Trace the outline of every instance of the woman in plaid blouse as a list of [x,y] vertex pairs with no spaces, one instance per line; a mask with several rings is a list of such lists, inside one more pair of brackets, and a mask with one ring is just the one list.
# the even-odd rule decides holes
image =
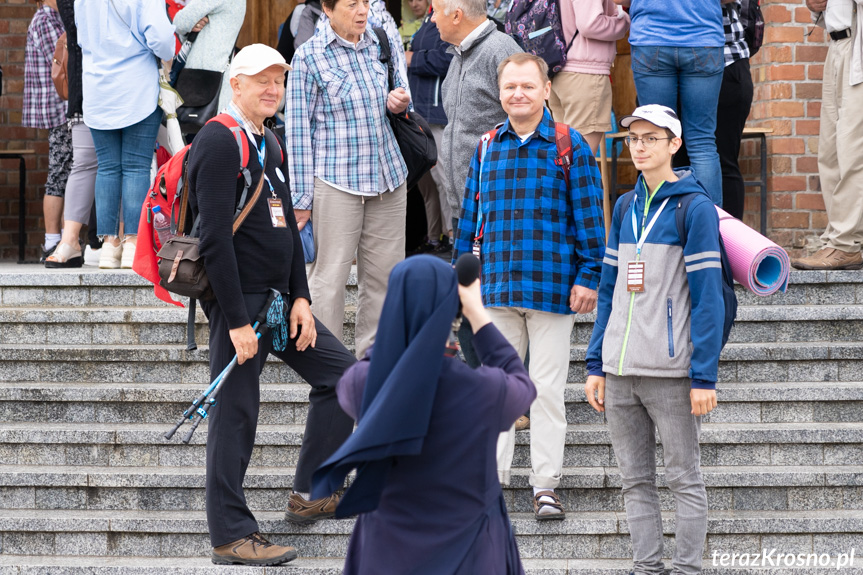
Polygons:
[[57,41],[64,31],[55,0],[44,0],[39,6],[29,26],[25,51],[25,77],[23,99],[22,126],[49,130],[49,164],[43,206],[46,231],[41,262],[51,255],[59,242],[64,193],[72,159],[71,133],[66,123],[65,103],[58,94],[51,79],[51,66]]

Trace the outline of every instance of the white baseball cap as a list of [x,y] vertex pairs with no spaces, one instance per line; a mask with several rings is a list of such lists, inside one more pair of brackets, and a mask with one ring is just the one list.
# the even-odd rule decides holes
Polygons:
[[676,137],[681,137],[682,131],[680,120],[675,112],[668,107],[656,104],[652,104],[638,107],[632,114],[620,119],[619,123],[622,128],[628,128],[635,120],[645,120],[657,126],[671,130]]
[[284,58],[278,51],[267,45],[258,43],[249,45],[240,50],[234,57],[231,64],[229,74],[229,78],[233,78],[241,74],[251,76],[255,75],[272,66],[279,66],[289,72],[292,68],[286,62]]

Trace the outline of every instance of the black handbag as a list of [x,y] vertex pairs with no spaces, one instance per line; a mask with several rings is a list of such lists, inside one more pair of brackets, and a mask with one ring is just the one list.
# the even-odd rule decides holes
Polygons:
[[[395,137],[408,170],[408,174],[406,182],[408,190],[414,187],[419,181],[437,162],[437,148],[428,123],[419,113],[407,110],[400,114],[394,114],[387,109],[387,115]],[[395,88],[394,79],[394,68],[391,56],[391,49],[389,40],[383,28],[373,28],[381,44],[380,61],[386,64],[388,72],[388,83],[390,92]]]
[[218,106],[224,72],[198,69],[183,68],[178,77],[175,88],[182,98],[184,103],[176,111],[182,134],[195,134],[211,119],[218,114]]

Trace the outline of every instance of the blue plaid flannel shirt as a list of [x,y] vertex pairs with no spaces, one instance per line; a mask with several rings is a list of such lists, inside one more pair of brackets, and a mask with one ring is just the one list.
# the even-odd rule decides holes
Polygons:
[[[293,70],[288,75],[285,117],[286,121],[286,138],[293,205],[295,209],[312,209],[314,176],[351,191],[367,195],[395,189],[406,180],[407,170],[386,114],[386,102],[389,91],[386,65],[379,61],[380,46],[376,34],[368,27],[356,48],[336,36],[331,26],[327,25],[299,48],[292,59]],[[397,68],[395,74],[395,87],[406,87]]]
[[[600,174],[590,148],[577,131],[570,129],[574,150],[573,164],[570,170],[571,186],[567,191],[561,167],[553,163],[557,156],[554,123],[547,109],[537,129],[525,143],[521,141],[506,121],[489,144],[482,170],[482,186],[479,205],[485,221],[481,248],[483,301],[486,306],[519,307],[560,314],[572,314],[568,303],[571,287],[577,285],[597,289],[605,248],[605,235]],[[462,253],[471,253],[477,217],[477,194],[480,165],[478,148],[473,157],[466,184],[462,213],[453,252],[454,261]]]

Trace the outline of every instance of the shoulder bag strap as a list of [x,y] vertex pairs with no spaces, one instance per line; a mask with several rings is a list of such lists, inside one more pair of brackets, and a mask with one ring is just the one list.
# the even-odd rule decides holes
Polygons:
[[394,66],[392,60],[391,48],[388,36],[382,27],[373,28],[373,29],[379,40],[380,46],[380,61],[386,64],[388,72],[388,79],[389,91],[395,90],[394,73]]
[[265,167],[262,167],[262,174],[253,195],[246,204],[243,209],[234,221],[232,227],[232,235],[235,234],[246,218],[256,203],[261,194],[264,180],[265,171]]

